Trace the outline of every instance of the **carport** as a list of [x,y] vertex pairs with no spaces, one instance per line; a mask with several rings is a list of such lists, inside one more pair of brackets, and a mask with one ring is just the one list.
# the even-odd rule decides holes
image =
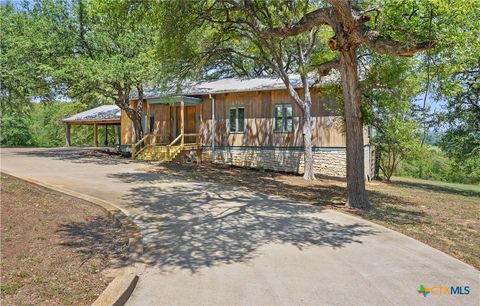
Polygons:
[[75,125],[93,125],[93,145],[97,147],[99,143],[98,138],[98,126],[105,126],[105,139],[104,144],[108,146],[108,130],[110,126],[113,126],[115,135],[115,145],[119,145],[119,127],[121,123],[120,119],[121,111],[119,107],[115,105],[103,105],[71,116],[63,119],[62,120],[65,126],[65,146],[71,146],[71,128]]

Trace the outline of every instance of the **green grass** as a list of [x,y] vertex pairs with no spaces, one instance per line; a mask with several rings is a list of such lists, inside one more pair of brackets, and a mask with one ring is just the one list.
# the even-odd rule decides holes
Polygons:
[[418,186],[423,185],[424,188],[431,188],[432,190],[456,193],[460,193],[465,195],[480,196],[480,184],[472,184],[452,183],[440,181],[437,181],[420,179],[404,177],[392,177],[392,181],[400,183],[413,184]]
[[1,295],[5,295],[16,294],[14,293],[24,285],[18,282],[6,282],[8,283],[1,284],[0,289]]

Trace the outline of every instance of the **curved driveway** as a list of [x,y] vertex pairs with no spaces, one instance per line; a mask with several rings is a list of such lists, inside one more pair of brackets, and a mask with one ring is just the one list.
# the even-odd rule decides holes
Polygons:
[[[32,178],[58,187],[82,193],[115,203],[128,213],[142,230],[147,251],[137,287],[129,301],[128,305],[421,305],[479,305],[479,271],[437,250],[405,236],[355,217],[324,209],[221,184],[191,181],[145,171],[145,163],[122,160],[101,159],[80,154],[81,148],[55,149],[1,149],[1,169],[22,177]],[[470,286],[470,295],[430,295],[424,297],[416,291],[421,283],[425,286]]]

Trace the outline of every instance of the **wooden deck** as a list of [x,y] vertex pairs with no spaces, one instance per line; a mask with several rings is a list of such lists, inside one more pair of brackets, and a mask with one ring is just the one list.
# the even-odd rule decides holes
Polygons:
[[[164,143],[163,138],[153,134],[147,134],[138,142],[132,145],[132,158],[142,160],[154,160],[173,161],[181,152],[188,151],[197,150],[201,148],[200,143],[197,142],[198,134],[194,133],[190,134],[181,134],[170,143]],[[192,138],[196,140],[193,143],[184,141]],[[160,142],[157,142],[159,138]]]

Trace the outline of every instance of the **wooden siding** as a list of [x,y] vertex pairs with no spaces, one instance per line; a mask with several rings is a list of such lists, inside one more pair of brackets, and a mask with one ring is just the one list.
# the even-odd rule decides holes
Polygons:
[[[154,128],[153,133],[162,135],[164,137],[168,137],[170,132],[170,106],[168,105],[151,104],[151,106],[144,102],[143,111],[147,116],[147,130],[150,126],[150,114],[154,114]],[[121,145],[134,143],[135,136],[133,124],[129,117],[127,116],[126,112],[122,110],[121,113]],[[136,105],[137,101],[130,101],[131,105],[134,106]]]
[[[272,91],[263,91],[221,94],[212,95],[215,100],[215,131],[212,135],[212,100],[207,96],[202,96],[202,101],[197,106],[185,106],[185,133],[200,133],[201,144],[205,146],[211,146],[213,135],[215,135],[215,146],[264,146],[299,147],[303,146],[303,139],[301,123],[301,110],[291,98],[286,90],[274,90]],[[331,98],[323,96],[316,89],[312,94],[312,103],[313,147],[345,147],[346,143],[345,136],[342,132],[342,122],[341,117],[333,116],[335,104]],[[172,137],[173,116],[173,107],[169,105],[151,104],[149,108],[150,113],[155,113],[155,133]],[[274,132],[274,108],[276,104],[293,104],[293,131],[288,133]],[[231,107],[245,107],[245,133],[231,133],[228,128],[229,124],[229,111]],[[131,144],[133,140],[132,123],[122,110],[121,123],[121,144]],[[177,117],[176,122],[177,136],[180,131],[180,106],[176,105],[175,109]],[[365,130],[364,142],[368,144],[367,128]],[[147,111],[146,102],[143,110]]]
[[[294,147],[303,146],[303,137],[301,125],[301,110],[297,104],[293,102],[286,90],[236,93],[220,94],[214,95],[215,103],[215,146],[287,146]],[[345,147],[345,137],[341,131],[341,121],[339,117],[332,116],[334,103],[327,98],[321,96],[316,92],[312,92],[313,145],[319,147]],[[274,107],[278,104],[293,104],[293,131],[288,133],[274,132]],[[212,101],[208,97],[204,97],[198,108],[202,111],[202,119],[199,125],[199,131],[201,135],[202,144],[212,146]],[[231,107],[245,107],[245,133],[229,133],[229,111]]]

